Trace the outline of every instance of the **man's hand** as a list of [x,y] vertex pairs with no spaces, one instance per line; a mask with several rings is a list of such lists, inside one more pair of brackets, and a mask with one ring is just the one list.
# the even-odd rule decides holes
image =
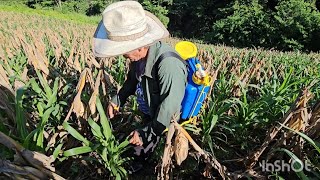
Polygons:
[[119,113],[119,107],[115,104],[111,102],[110,102],[107,108],[107,112],[110,119],[112,119],[115,115]]
[[130,143],[138,146],[142,146],[143,144],[143,143],[140,138],[139,136],[139,132],[135,131],[134,131],[132,132],[131,132],[130,136],[132,136],[130,140],[129,141]]

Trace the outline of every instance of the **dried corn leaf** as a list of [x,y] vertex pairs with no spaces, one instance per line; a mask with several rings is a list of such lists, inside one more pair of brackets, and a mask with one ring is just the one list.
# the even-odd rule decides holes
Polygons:
[[51,158],[41,153],[24,149],[21,153],[21,154],[25,160],[26,160],[35,167],[39,168],[43,167],[50,170],[50,171],[54,172],[55,170],[55,168],[51,166],[52,161],[53,163],[53,158]]
[[28,69],[26,65],[25,67],[22,74],[21,75],[21,79],[25,82],[29,81],[28,80],[28,76],[27,78]]
[[96,110],[96,98],[99,93],[99,89],[101,82],[102,70],[100,70],[98,74],[96,82],[95,81],[95,86],[91,97],[89,101],[89,105],[90,111],[92,115],[95,114]]
[[180,164],[187,158],[188,154],[189,147],[188,142],[188,140],[184,134],[180,131],[178,131],[178,132],[175,139],[174,146],[174,150],[175,158],[177,162],[178,165],[182,165]]
[[84,114],[85,108],[84,110],[84,105],[81,101],[81,92],[78,92],[78,93],[75,98],[73,102],[73,112],[76,113],[77,117],[82,117]]
[[13,93],[9,90],[5,88],[1,87],[1,84],[0,87],[0,100],[1,98],[0,105],[0,109],[4,110],[4,111],[8,118],[8,120],[11,120],[11,123],[14,124],[15,124],[15,113],[14,106],[9,99],[9,96],[11,96],[11,98],[10,99],[13,99],[14,97]]
[[28,58],[28,63],[33,66],[34,66],[35,69],[38,69],[45,73],[47,75],[49,74],[49,70],[47,66],[41,58],[33,45],[25,44],[22,46],[25,48],[23,48]]
[[207,163],[204,171],[202,174],[205,178],[211,179],[212,177],[211,173],[212,171],[212,166],[211,166],[208,164]]
[[0,63],[0,86],[2,86],[9,90],[13,93],[13,89],[12,89],[10,84],[9,79],[6,74],[6,72]]
[[83,89],[85,85],[87,74],[88,69],[86,69],[81,73],[80,78],[76,89],[77,91],[77,95],[76,95],[72,104],[73,106],[73,111],[77,116],[78,117],[82,117],[84,114],[84,106],[82,102],[81,101],[81,94]]
[[38,49],[33,45],[32,44],[33,52],[35,59],[33,59],[33,61],[37,61],[37,68],[39,69],[47,75],[49,75],[49,71],[48,67],[49,63],[46,57],[40,53]]
[[14,88],[17,89],[21,88],[21,87],[25,86],[25,82],[27,82],[27,74],[28,70],[27,67],[25,67],[23,73],[19,76],[22,78],[19,78],[23,81],[17,80],[15,80],[14,84]]
[[23,180],[24,178],[33,179],[48,179],[48,176],[44,173],[32,167],[26,166],[19,166],[9,161],[5,160],[0,160],[0,164],[1,170],[3,173],[10,174],[10,176],[15,176],[20,175],[24,177]]
[[100,68],[101,67],[99,63],[98,63],[93,55],[91,55],[90,58],[91,63],[97,68]]
[[[310,99],[311,95],[310,91],[307,89],[302,90],[294,103],[286,114],[280,121],[280,123],[290,127],[292,128],[293,127],[299,129],[303,129],[305,124],[307,120],[307,115],[305,111],[307,102]],[[268,131],[267,132],[268,136],[265,138],[264,142],[258,150],[253,153],[248,157],[247,158],[247,167],[248,169],[252,169],[262,154],[273,140],[278,134],[282,128],[282,127],[283,126],[279,125],[278,126],[274,126]],[[292,133],[289,137],[287,133],[284,133],[280,138],[275,145],[274,144],[272,149],[277,147],[280,145],[282,145],[285,140],[291,137],[292,137]],[[267,159],[271,157],[270,155]]]
[[94,89],[94,81],[92,77],[94,77],[92,75],[92,71],[91,73],[90,69],[86,68],[87,70],[87,77],[86,77],[88,82],[89,82],[91,89]]
[[308,123],[309,116],[308,118],[307,104],[308,102],[313,96],[309,90],[307,89],[306,88],[303,92],[303,96],[301,97],[299,102],[296,105],[297,110],[296,111],[294,114],[294,115],[286,125],[290,128],[294,130],[299,131],[301,130],[304,131],[306,126]]
[[75,45],[76,47],[75,42],[72,47],[68,58],[67,61],[68,64],[71,65],[73,64],[73,61],[72,61],[74,53],[75,47]]
[[116,87],[117,90],[121,89],[120,88],[120,86],[114,79],[110,74],[105,71],[104,72],[104,79],[108,86],[109,87]]
[[52,161],[53,163],[53,158],[51,158],[41,153],[33,151],[28,150],[24,148],[18,143],[8,136],[1,132],[0,133],[0,143],[4,145],[10,149],[14,150],[19,153],[18,154],[22,156],[24,160],[25,160],[31,165],[34,167],[35,167],[42,171],[45,171],[45,174],[47,174],[54,177],[56,179],[63,179],[63,178],[53,172],[55,171],[55,168],[51,166]]
[[14,83],[14,88],[17,89],[18,89],[24,86],[25,84],[22,82],[18,80],[17,79]]
[[169,179],[169,172],[171,168],[172,157],[173,153],[172,142],[171,143],[172,139],[173,135],[174,135],[175,129],[174,125],[171,123],[168,129],[168,132],[165,147],[162,159],[162,163],[160,171],[158,175],[158,179],[162,179],[161,180],[165,179],[165,180]]
[[[0,47],[0,60],[1,60],[4,59],[2,60],[6,59],[3,47]],[[0,41],[2,40],[1,38]],[[0,36],[1,36],[1,35],[0,34]]]
[[50,147],[54,147],[55,143],[56,143],[56,139],[60,133],[58,132],[54,133],[51,137],[50,135],[50,138],[48,138],[48,142],[47,146]]
[[81,66],[79,62],[79,54],[77,53],[75,57],[74,64],[74,68],[79,72],[81,72]]
[[84,69],[84,70],[80,75],[80,79],[78,83],[76,88],[78,92],[81,92],[85,84],[86,80],[87,73],[88,69]]
[[179,131],[183,133],[188,140],[192,146],[197,152],[198,155],[203,157],[206,163],[218,171],[222,179],[230,179],[228,171],[226,167],[220,164],[214,155],[208,153],[199,147],[196,143],[191,137],[186,130],[181,127],[176,121],[172,121],[174,125],[175,128]]
[[310,138],[315,139],[320,136],[319,131],[320,133],[320,101],[318,101],[314,106],[313,111],[312,109],[311,116],[309,122],[310,125],[307,127],[306,132],[306,133]]
[[12,50],[8,47],[6,47],[6,52],[9,59],[13,58],[15,56],[12,54]]

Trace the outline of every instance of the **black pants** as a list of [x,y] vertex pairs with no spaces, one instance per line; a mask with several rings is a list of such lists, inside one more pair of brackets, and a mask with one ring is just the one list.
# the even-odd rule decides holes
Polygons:
[[161,135],[157,135],[150,126],[147,125],[152,121],[150,116],[146,114],[142,114],[142,118],[143,122],[146,122],[143,128],[137,129],[137,130],[139,133],[140,139],[142,140],[143,144],[144,145],[140,146],[133,145],[133,151],[135,159],[139,161],[144,161],[148,159],[152,154],[160,141]]

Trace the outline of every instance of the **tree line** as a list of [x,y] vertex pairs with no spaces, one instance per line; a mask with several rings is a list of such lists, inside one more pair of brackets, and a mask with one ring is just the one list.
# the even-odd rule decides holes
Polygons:
[[[168,28],[175,37],[196,39],[207,43],[220,44],[222,43],[229,46],[242,47],[253,47],[269,49],[288,50],[299,50],[308,52],[320,50],[320,0],[196,0],[162,0],[158,1],[152,0],[138,0],[146,9],[154,13]],[[100,14],[107,5],[118,0],[25,0],[25,4],[32,8],[53,8],[62,11],[73,11],[91,16]]]

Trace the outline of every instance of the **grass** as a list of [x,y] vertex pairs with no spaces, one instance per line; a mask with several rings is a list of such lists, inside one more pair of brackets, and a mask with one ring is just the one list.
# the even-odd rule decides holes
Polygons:
[[9,12],[21,13],[22,14],[36,15],[48,17],[55,19],[70,21],[77,23],[94,25],[98,24],[101,19],[101,16],[89,16],[91,17],[82,14],[69,12],[67,13],[63,13],[56,10],[52,10],[50,9],[46,10],[40,9],[33,9],[21,4],[15,4],[11,5],[1,4],[0,7],[0,11]]

